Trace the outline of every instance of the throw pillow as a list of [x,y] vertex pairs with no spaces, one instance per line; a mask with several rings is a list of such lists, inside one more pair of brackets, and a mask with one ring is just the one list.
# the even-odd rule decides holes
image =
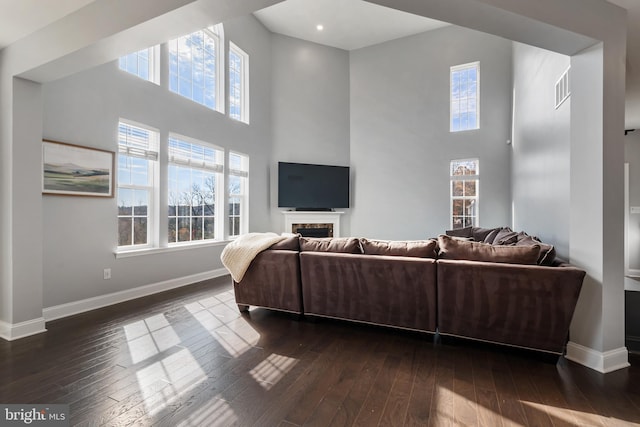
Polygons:
[[364,254],[373,255],[404,256],[411,257],[432,258],[436,258],[436,252],[437,242],[434,240],[400,241],[372,240],[361,238],[360,240]]
[[360,240],[357,238],[321,238],[299,237],[300,251],[330,252],[343,253],[361,254],[362,250],[360,244]]
[[[488,235],[495,231],[496,231],[496,235],[500,228],[490,228],[472,227],[472,236],[474,240],[480,242],[484,242]],[[495,233],[494,236],[495,238]]]
[[504,227],[497,233],[492,243],[494,245],[509,245],[513,244],[517,242],[518,233],[513,231],[508,227]]
[[525,264],[532,265],[536,264],[539,256],[540,249],[540,245],[524,246],[496,246],[479,242],[468,242],[456,240],[446,235],[440,235],[438,238],[438,243],[440,250],[439,257],[444,259],[463,260],[518,264]]
[[446,229],[445,234],[449,236],[462,237],[470,238],[473,237],[472,233],[473,227],[469,226],[469,227],[455,229],[447,230]]
[[556,253],[555,249],[553,245],[543,243],[536,239],[530,236],[525,237],[520,239],[514,246],[527,246],[538,245],[540,248],[539,256],[537,262],[537,264],[545,266],[552,266],[554,261],[556,257]]

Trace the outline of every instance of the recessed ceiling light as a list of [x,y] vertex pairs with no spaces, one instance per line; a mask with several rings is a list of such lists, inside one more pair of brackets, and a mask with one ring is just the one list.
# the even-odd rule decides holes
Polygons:
[[321,24],[318,24],[316,27],[316,28],[318,31],[322,31],[324,28],[325,27]]

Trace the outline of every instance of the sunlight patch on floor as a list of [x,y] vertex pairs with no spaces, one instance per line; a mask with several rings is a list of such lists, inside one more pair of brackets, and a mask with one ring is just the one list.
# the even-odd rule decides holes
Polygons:
[[145,406],[149,414],[154,415],[169,405],[178,398],[208,378],[188,349],[183,349],[168,356],[162,360],[137,371],[137,377],[140,390],[143,396]]
[[131,362],[135,364],[154,356],[180,343],[180,339],[163,314],[159,314],[146,319],[134,322],[123,327],[127,341]]
[[543,404],[535,402],[521,400],[520,402],[524,405],[531,407],[542,413],[546,413],[551,417],[554,424],[558,424],[556,420],[561,420],[571,425],[590,426],[599,424],[594,424],[593,419],[593,414],[586,414],[582,412],[565,408],[555,407],[548,404]]
[[220,345],[232,356],[236,358],[243,354],[251,348],[258,344],[260,337],[259,333],[252,328],[238,329],[232,329],[225,325],[212,331],[212,336],[214,336]]
[[223,299],[228,299],[227,293],[224,293],[186,305],[184,306],[200,324],[205,329],[211,334],[227,353],[233,357],[238,357],[253,347],[259,342],[260,336],[242,316],[223,302]]
[[269,390],[276,384],[298,363],[297,359],[275,354],[271,354],[264,360],[249,372],[252,377],[263,387],[267,390]]

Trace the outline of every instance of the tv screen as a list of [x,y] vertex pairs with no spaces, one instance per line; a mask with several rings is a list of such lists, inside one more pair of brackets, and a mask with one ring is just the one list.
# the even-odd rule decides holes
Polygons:
[[307,209],[312,210],[327,210],[333,208],[349,208],[349,167],[309,164],[279,162],[278,169],[278,206],[294,208],[301,210]]

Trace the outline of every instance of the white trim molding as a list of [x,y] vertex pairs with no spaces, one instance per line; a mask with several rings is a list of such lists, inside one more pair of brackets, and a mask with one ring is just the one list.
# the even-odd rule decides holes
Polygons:
[[224,268],[208,271],[152,284],[142,286],[135,288],[72,302],[45,308],[43,310],[43,315],[46,321],[54,320],[74,315],[134,299],[147,296],[199,282],[223,276],[230,273]]
[[44,316],[39,318],[33,319],[27,321],[11,324],[0,320],[0,338],[10,341],[41,333],[46,332]]
[[567,345],[567,350],[565,358],[602,373],[607,373],[622,369],[630,366],[628,359],[628,351],[626,347],[620,347],[620,348],[604,352],[600,352],[570,341]]

